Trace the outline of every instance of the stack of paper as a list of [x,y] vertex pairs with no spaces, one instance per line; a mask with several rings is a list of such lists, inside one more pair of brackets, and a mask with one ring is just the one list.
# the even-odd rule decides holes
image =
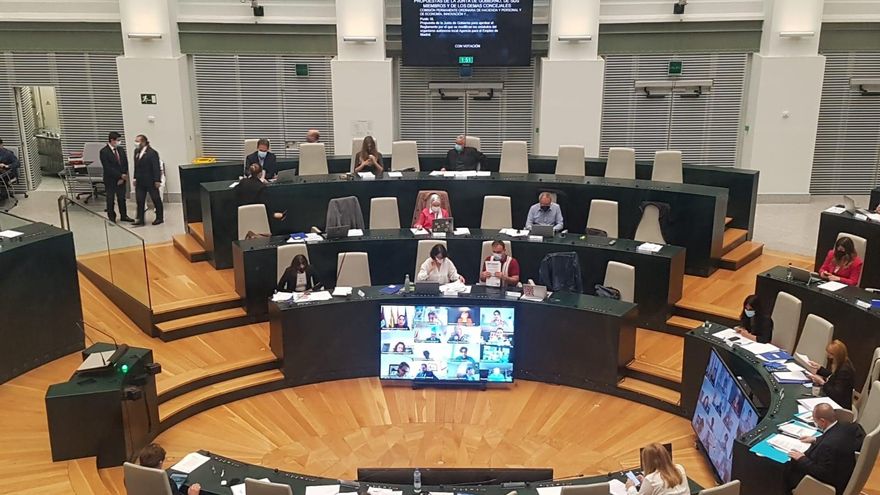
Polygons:
[[773,447],[782,452],[792,452],[790,451],[805,452],[810,446],[810,445],[795,438],[785,435],[779,434],[775,434],[766,440]]
[[487,177],[491,176],[491,172],[489,171],[477,171],[476,176],[479,177]]
[[397,491],[385,488],[373,487],[369,487],[367,491],[368,495],[402,495],[403,491]]
[[280,302],[287,301],[294,297],[294,293],[288,292],[276,292],[272,297],[272,302]]
[[845,207],[832,206],[823,211],[834,214],[840,214],[846,211]]
[[230,188],[234,188],[240,183],[237,181],[232,183],[227,187]]
[[324,240],[324,238],[320,235],[319,234],[310,232],[305,235],[305,238],[306,242],[319,242]]
[[773,375],[779,383],[806,383],[812,381],[801,372],[795,372],[787,371],[785,372],[774,372]]
[[797,400],[798,404],[798,409],[799,413],[802,412],[812,411],[817,405],[822,404],[829,404],[834,410],[842,409],[835,401],[827,397],[813,397],[811,398],[803,398]]
[[373,180],[377,177],[371,172],[359,172],[358,174],[362,180]]
[[641,252],[650,253],[656,253],[660,251],[663,247],[663,245],[646,242],[641,244],[637,247],[637,251]]
[[301,303],[332,300],[332,294],[328,291],[316,291],[318,292],[304,293],[294,293],[293,297],[295,302],[299,304]]
[[303,243],[305,242],[305,238],[297,238],[291,237],[287,239],[286,243]]
[[758,343],[756,342],[742,348],[748,351],[755,355],[762,354],[769,352],[775,352],[779,350],[779,348],[772,344],[768,343]]
[[23,233],[18,231],[12,230],[3,230],[5,231],[0,231],[0,237],[7,238],[14,238],[23,235]]
[[427,235],[431,232],[422,228],[412,228],[410,229],[414,236],[415,235]]
[[454,229],[454,235],[458,236],[459,235],[470,235],[470,231],[469,228],[460,227]]
[[469,294],[471,289],[472,288],[459,281],[439,286],[440,291],[447,295],[462,294]]
[[441,171],[436,171],[436,170],[429,173],[429,176],[443,176],[445,172]]
[[340,493],[340,485],[334,485],[306,486],[305,495],[336,495]]
[[388,172],[384,174],[389,178],[400,178],[402,177],[402,173],[398,171],[399,172]]
[[500,229],[499,233],[505,235],[512,237],[524,237],[528,235],[530,231],[523,230],[519,230],[510,228]]
[[815,437],[820,435],[822,433],[817,429],[797,421],[790,421],[779,425],[779,431],[794,438],[810,437],[811,436]]
[[176,464],[171,467],[171,470],[177,471],[185,474],[189,474],[196,469],[205,463],[210,460],[210,457],[194,452],[188,454]]
[[626,495],[627,493],[626,485],[622,482],[616,479],[609,480],[610,495]]
[[333,297],[346,297],[351,295],[352,291],[352,287],[337,286],[333,291],[332,294]]
[[347,236],[350,237],[360,237],[364,235],[364,233],[362,229],[349,229]]
[[847,285],[839,282],[834,281],[831,281],[818,285],[818,288],[832,292],[834,292],[843,288],[847,287]]

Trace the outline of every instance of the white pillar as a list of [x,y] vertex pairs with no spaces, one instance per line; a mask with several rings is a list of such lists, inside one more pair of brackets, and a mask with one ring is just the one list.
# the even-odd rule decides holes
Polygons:
[[760,53],[753,54],[746,109],[745,130],[740,163],[741,167],[760,170],[759,192],[766,200],[789,201],[808,201],[826,57],[818,55],[818,49],[824,0],[765,0],[765,15]]
[[[560,145],[584,145],[587,157],[599,157],[605,63],[604,59],[598,57],[599,15],[599,0],[551,0],[549,55],[541,60],[540,99],[537,119],[538,125],[538,137],[537,154],[555,156]],[[574,40],[574,38],[588,36],[590,40]]]
[[391,60],[386,58],[384,0],[336,0],[336,11],[338,55],[331,62],[335,151],[338,156],[350,153],[352,138],[370,134],[376,139],[379,150],[384,153],[390,153],[394,135],[393,118],[393,73]]
[[[171,200],[179,200],[180,190],[178,166],[191,162],[195,156],[194,123],[187,59],[180,52],[177,24],[177,0],[119,0],[120,8],[124,55],[117,58],[117,65],[126,141],[131,156],[135,135],[145,133],[165,164],[166,192]],[[156,94],[156,104],[142,104],[141,94]]]

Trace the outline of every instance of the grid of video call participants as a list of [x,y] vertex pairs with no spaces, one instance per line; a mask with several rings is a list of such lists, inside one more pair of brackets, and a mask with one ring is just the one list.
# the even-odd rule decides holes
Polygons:
[[494,307],[382,306],[380,318],[381,337],[380,354],[380,379],[513,382],[514,309]]
[[753,429],[757,425],[758,417],[752,405],[746,398],[733,376],[715,352],[713,351],[709,360],[692,423],[693,427],[720,479],[727,483],[731,479],[732,451],[735,438]]

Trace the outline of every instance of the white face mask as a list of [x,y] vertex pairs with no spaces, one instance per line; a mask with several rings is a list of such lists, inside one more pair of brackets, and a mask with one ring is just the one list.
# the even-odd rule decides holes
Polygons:
[[439,206],[432,206],[431,209],[432,212],[436,214],[439,213],[440,213],[441,209]]
[[496,261],[501,261],[503,258],[503,254],[493,253],[493,259]]

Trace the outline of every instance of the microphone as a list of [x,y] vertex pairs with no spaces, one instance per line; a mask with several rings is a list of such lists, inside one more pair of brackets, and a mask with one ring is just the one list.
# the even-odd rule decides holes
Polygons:
[[84,325],[87,326],[108,337],[114,342],[114,352],[108,360],[104,361],[102,356],[102,362],[105,367],[107,364],[114,365],[128,351],[129,347],[127,344],[119,344],[117,340],[110,334],[88,323],[84,320],[80,320],[74,323],[83,331],[85,337],[85,332]]

